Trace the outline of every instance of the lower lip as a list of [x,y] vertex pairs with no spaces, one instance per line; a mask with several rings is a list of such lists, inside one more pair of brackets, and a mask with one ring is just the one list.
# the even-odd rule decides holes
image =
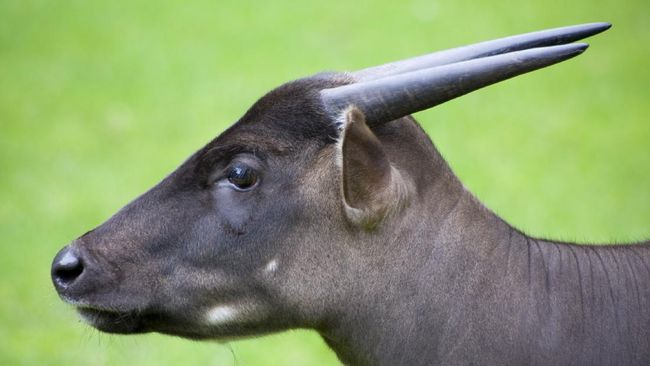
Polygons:
[[122,334],[129,333],[136,333],[140,332],[140,323],[133,312],[118,312],[102,310],[97,309],[81,307],[77,309],[82,318],[90,325],[102,331],[110,333],[118,333]]

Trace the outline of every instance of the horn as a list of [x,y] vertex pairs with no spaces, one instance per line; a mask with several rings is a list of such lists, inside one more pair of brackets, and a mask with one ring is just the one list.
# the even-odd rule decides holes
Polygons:
[[566,44],[603,32],[612,26],[608,23],[600,22],[557,28],[512,36],[432,53],[365,69],[349,73],[355,81],[368,81],[412,71],[490,56],[527,49]]
[[332,117],[336,118],[346,108],[352,104],[362,110],[367,119],[369,126],[373,127],[434,106],[481,88],[512,77],[560,62],[581,54],[589,45],[582,43],[544,47],[512,52],[398,74],[374,80],[345,85],[320,91],[321,100]]

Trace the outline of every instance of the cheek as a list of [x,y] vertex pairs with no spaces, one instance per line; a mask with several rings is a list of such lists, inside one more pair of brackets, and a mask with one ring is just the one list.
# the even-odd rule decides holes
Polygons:
[[237,235],[245,234],[248,230],[248,227],[253,219],[253,213],[257,205],[254,192],[239,192],[225,187],[217,190],[216,197],[215,203],[217,216],[226,233]]

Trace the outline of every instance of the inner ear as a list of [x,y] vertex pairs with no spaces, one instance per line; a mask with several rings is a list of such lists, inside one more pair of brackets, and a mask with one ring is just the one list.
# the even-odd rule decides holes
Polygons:
[[408,195],[408,185],[401,173],[391,163],[380,141],[367,125],[364,114],[357,108],[353,106],[344,111],[345,126],[342,134],[340,147],[341,151],[342,192],[346,217],[354,224],[360,225],[368,229],[373,228],[394,210],[398,208],[404,204]]

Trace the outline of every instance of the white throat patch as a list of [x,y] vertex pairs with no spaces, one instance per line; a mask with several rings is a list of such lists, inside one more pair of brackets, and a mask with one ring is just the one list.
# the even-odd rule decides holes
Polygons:
[[234,307],[226,305],[220,305],[210,309],[206,314],[206,319],[208,323],[213,325],[225,323],[236,319],[238,312]]

